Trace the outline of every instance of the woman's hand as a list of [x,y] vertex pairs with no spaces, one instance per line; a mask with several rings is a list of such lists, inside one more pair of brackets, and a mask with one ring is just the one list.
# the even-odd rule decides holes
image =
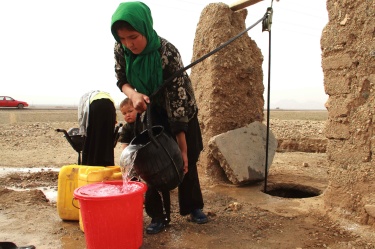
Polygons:
[[132,101],[133,102],[133,106],[138,113],[143,113],[147,108],[147,104],[151,103],[149,97],[143,94],[136,92],[135,92],[130,96],[129,97]]
[[148,96],[143,94],[136,91],[128,84],[124,84],[122,87],[122,91],[128,98],[132,100],[133,104],[133,106],[138,113],[143,113],[147,108],[147,104],[151,103],[150,102],[150,100]]
[[183,161],[184,167],[184,173],[186,174],[188,171],[188,165],[187,148],[185,133],[183,132],[181,132],[176,135],[176,139],[180,149]]

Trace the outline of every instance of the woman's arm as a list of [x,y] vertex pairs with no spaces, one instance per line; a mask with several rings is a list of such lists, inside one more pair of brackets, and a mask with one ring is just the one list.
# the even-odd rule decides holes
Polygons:
[[126,70],[125,72],[126,66],[126,62],[124,56],[124,50],[121,44],[116,42],[114,48],[115,69],[115,74],[117,79],[117,83],[116,83],[120,91],[122,91],[122,86],[127,82],[128,82],[126,75]]
[[[172,133],[175,135],[181,132],[187,132],[189,119],[194,116],[196,109],[194,94],[189,76],[184,72],[174,78],[171,84],[168,85],[164,91],[166,98],[165,109],[166,107]],[[166,80],[183,67],[183,63],[180,55],[176,47],[164,39],[161,39],[162,43],[162,49],[163,73]]]
[[114,51],[115,65],[115,70],[117,81],[117,85],[122,92],[130,99],[132,100],[134,108],[140,113],[141,113],[146,110],[146,103],[150,103],[148,96],[142,94],[135,91],[133,87],[129,84],[126,75],[126,62],[124,56],[124,50],[121,44],[119,43],[115,43]]
[[176,135],[177,142],[179,146],[181,152],[184,165],[184,173],[187,173],[188,171],[188,164],[187,149],[187,145],[186,141],[185,132],[181,132]]

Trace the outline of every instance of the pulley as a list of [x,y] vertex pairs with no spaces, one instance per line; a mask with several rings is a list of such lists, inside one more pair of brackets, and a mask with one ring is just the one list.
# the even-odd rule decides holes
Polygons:
[[262,32],[266,31],[270,31],[271,29],[272,21],[273,11],[272,7],[268,7],[266,12],[265,17],[262,22]]

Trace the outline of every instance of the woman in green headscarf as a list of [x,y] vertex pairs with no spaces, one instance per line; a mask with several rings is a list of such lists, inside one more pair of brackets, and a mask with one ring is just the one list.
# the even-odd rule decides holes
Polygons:
[[[204,205],[197,170],[197,161],[200,153],[203,148],[201,133],[197,116],[198,111],[192,86],[189,76],[184,72],[174,78],[172,83],[156,94],[156,90],[170,77],[183,66],[180,54],[173,44],[158,36],[153,27],[153,22],[151,12],[147,5],[141,2],[124,2],[119,5],[112,17],[111,31],[116,41],[115,48],[115,70],[118,81],[117,85],[122,92],[132,100],[135,109],[140,113],[146,111],[146,103],[150,103],[150,96],[154,94],[151,111],[153,125],[162,125],[165,131],[174,136],[179,146],[184,163],[184,169],[185,175],[183,181],[179,186],[179,203],[181,215],[190,215],[193,222],[200,224],[208,222],[208,218],[202,211]],[[160,232],[170,221],[170,214],[169,191],[161,196],[158,190],[148,185],[145,201],[145,208],[147,213],[152,219],[151,224],[147,227],[146,232],[152,234]]]

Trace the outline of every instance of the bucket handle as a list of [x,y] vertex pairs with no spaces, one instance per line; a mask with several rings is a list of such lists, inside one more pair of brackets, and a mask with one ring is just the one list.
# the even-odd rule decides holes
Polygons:
[[[159,148],[159,143],[156,139],[152,132],[152,128],[151,111],[151,101],[150,103],[146,103],[147,107],[146,114],[146,125],[148,134],[151,141],[156,147],[157,148]],[[134,127],[134,132],[137,137],[139,134],[139,130],[137,129],[138,125],[138,122],[140,122],[140,113],[137,113],[137,114]]]
[[72,206],[78,209],[80,209],[80,207],[78,207],[74,204],[74,200],[76,200],[74,196],[72,199]]

